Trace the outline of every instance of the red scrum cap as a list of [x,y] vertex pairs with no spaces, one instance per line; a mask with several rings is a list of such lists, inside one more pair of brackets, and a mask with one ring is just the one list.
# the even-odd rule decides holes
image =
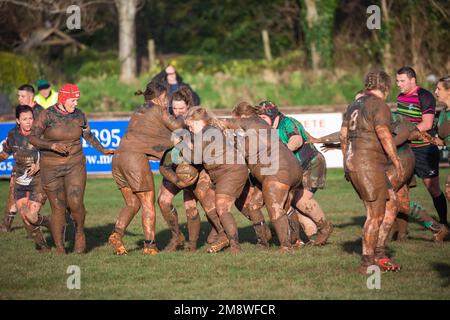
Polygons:
[[78,87],[74,84],[64,84],[60,89],[58,93],[58,101],[63,105],[65,104],[66,100],[73,98],[79,98],[80,96],[80,92]]

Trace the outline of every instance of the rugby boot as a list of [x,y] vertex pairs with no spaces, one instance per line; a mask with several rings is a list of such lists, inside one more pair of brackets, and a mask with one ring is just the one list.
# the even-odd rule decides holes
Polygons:
[[44,238],[40,229],[39,228],[38,233],[35,237],[34,241],[36,242],[38,251],[41,253],[46,253],[51,251],[51,249],[46,242]]
[[279,250],[277,250],[281,253],[291,253],[295,250],[294,249],[292,245],[290,246],[280,246]]
[[300,239],[296,239],[298,240],[296,241],[292,244],[292,248],[295,250],[303,248],[306,244],[301,240]]
[[184,246],[185,238],[183,234],[183,233],[180,232],[178,235],[172,235],[172,237],[169,242],[163,250],[163,251],[168,252],[173,252],[177,251],[178,248],[183,248]]
[[314,245],[317,246],[325,245],[330,236],[333,231],[333,226],[329,221],[325,221],[323,219],[319,220],[317,224],[318,230],[316,238],[314,241]]
[[449,234],[449,229],[446,225],[442,224],[440,224],[440,227],[438,231],[434,233],[433,234],[433,241],[438,243],[442,243],[444,240]]
[[375,259],[376,265],[380,267],[381,271],[386,272],[397,272],[401,270],[401,266],[396,264],[393,262],[387,257],[383,257],[381,258]]
[[364,255],[363,254],[361,261],[361,263],[357,270],[357,272],[365,275],[367,274],[367,268],[372,265],[375,265],[375,260],[374,256]]
[[190,252],[195,252],[197,249],[197,241],[191,241],[189,240],[185,245],[185,251]]
[[228,251],[231,253],[235,254],[241,252],[241,247],[237,238],[238,237],[235,237],[229,240],[230,245]]
[[225,233],[224,232],[220,232],[222,233],[218,234],[216,242],[212,243],[207,249],[207,252],[210,253],[216,253],[220,251],[229,246],[229,241]]
[[117,232],[114,231],[110,236],[108,240],[109,244],[113,247],[115,254],[120,255],[127,255],[128,253],[123,243],[122,239],[122,235]]
[[155,255],[159,253],[159,251],[157,247],[155,242],[153,241],[150,242],[152,243],[146,243],[144,240],[144,245],[143,254],[146,255]]

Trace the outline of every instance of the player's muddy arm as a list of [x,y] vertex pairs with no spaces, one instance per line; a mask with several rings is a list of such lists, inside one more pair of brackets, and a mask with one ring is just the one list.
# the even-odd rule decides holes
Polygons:
[[403,144],[409,140],[417,140],[421,138],[415,138],[420,136],[421,135],[417,134],[421,132],[417,130],[412,131],[414,132],[410,132],[407,130],[399,130],[395,136],[393,136],[394,144],[397,146],[399,146]]
[[55,144],[44,139],[42,139],[42,136],[47,126],[46,124],[47,122],[47,110],[43,110],[45,111],[40,112],[37,118],[34,120],[29,137],[29,142],[37,148],[39,149],[56,150],[53,149],[54,145]]
[[161,118],[163,123],[170,131],[174,131],[178,129],[182,129],[184,125],[184,121],[180,119],[175,118],[174,116],[170,114],[167,110],[163,110],[162,113],[162,118]]
[[31,130],[31,132],[28,138],[30,143],[39,149],[53,150],[56,151],[54,148],[55,147],[55,143],[50,142],[42,138],[41,139],[43,132],[43,128],[37,126],[33,126]]
[[345,156],[347,150],[348,144],[348,127],[346,126],[342,126],[339,135],[339,140],[340,142],[343,155]]
[[98,139],[92,132],[90,128],[90,126],[85,114],[83,114],[83,118],[82,135],[85,140],[94,148],[101,153],[106,155],[110,154],[114,154],[115,150],[113,149],[108,149],[104,147]]
[[336,144],[340,143],[340,133],[339,131],[321,137],[319,138],[315,138],[311,136],[308,134],[309,141],[307,142],[312,143],[317,143],[332,144]]
[[410,140],[424,140],[424,141],[432,144],[438,146],[444,146],[445,144],[445,142],[441,139],[438,137],[434,137],[429,134],[426,132],[424,132],[416,131],[412,133],[410,137]]
[[107,149],[101,143],[97,138],[88,127],[87,129],[83,129],[83,133],[82,134],[84,139],[94,148],[98,151],[103,154],[107,154]]
[[221,122],[224,127],[228,129],[235,129],[233,130],[241,129],[240,124],[240,119],[238,118],[218,118],[217,120]]
[[173,169],[172,150],[173,149],[166,151],[160,161],[160,165],[159,169],[162,176],[167,180],[176,185],[179,181],[175,171]]
[[287,146],[289,149],[290,150],[294,152],[295,151],[299,149],[303,144],[303,140],[302,136],[298,135],[294,135],[290,137],[288,141]]
[[70,145],[65,144],[56,142],[51,142],[43,138],[43,134],[46,128],[46,110],[42,111],[34,122],[32,127],[31,132],[28,138],[30,143],[37,148],[42,150],[50,150],[54,151],[63,155],[67,155],[70,149]]
[[403,176],[403,168],[400,162],[394,140],[388,126],[384,125],[376,125],[375,129],[377,136],[381,143],[384,150],[394,165],[397,170],[397,176]]

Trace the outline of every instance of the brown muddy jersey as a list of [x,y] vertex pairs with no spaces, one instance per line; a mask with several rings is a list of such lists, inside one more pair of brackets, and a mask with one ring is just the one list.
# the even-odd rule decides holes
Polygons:
[[36,119],[37,119],[38,116],[40,112],[41,112],[46,109],[43,108],[43,107],[35,102],[34,103],[31,107],[33,111],[33,118]]
[[391,119],[391,113],[389,108],[383,100],[371,95],[365,95],[354,101],[348,108],[344,115],[343,126],[348,128],[348,147],[344,159],[345,170],[348,172],[363,171],[384,171],[388,161],[382,145],[376,133],[375,127],[382,125],[386,126],[390,129]]
[[37,163],[39,160],[39,153],[38,149],[33,146],[29,141],[28,136],[24,135],[21,130],[17,126],[9,131],[7,138],[0,147],[0,157],[4,159],[11,155],[13,155],[15,161],[15,165],[16,179],[18,184],[24,185],[28,185],[32,182],[33,178],[27,176],[26,172],[30,167],[33,164]]
[[223,194],[237,198],[243,190],[248,177],[248,169],[242,154],[239,153],[234,142],[234,136],[212,125],[208,125],[200,132],[193,135],[193,148],[188,156],[183,153],[183,158],[189,163],[196,165],[201,164],[210,177],[213,183],[216,194]]
[[[30,142],[41,150],[41,155],[43,160],[53,160],[57,162],[61,162],[74,157],[83,155],[82,146],[80,138],[82,137],[96,149],[101,152],[105,149],[91,131],[86,116],[81,110],[77,109],[72,113],[67,113],[62,111],[55,105],[39,113],[33,124],[30,137]],[[61,143],[70,146],[69,155],[62,155],[54,151],[50,150],[50,146],[54,143]]]
[[205,169],[209,173],[222,170],[225,168],[229,169],[234,166],[238,167],[241,166],[246,167],[245,160],[240,153],[238,153],[233,136],[229,135],[220,129],[212,125],[208,125],[199,133],[193,135],[193,144],[194,148],[190,156],[190,162],[196,165],[202,164]]
[[171,115],[161,106],[150,103],[146,103],[137,109],[130,119],[127,130],[121,141],[117,152],[133,152],[146,154],[157,159],[161,159],[165,151],[173,147],[173,141],[170,139],[174,130],[182,128],[183,122],[176,119]]
[[[278,137],[277,130],[268,125],[264,120],[257,116],[253,116],[248,118],[233,119],[232,121],[246,132],[245,151],[245,158],[250,170],[257,180],[261,182],[265,178],[261,174],[261,169],[271,167],[271,164],[267,161],[273,157],[278,161],[278,168],[277,172],[291,172],[294,177],[298,175],[298,179],[301,180],[302,172],[300,164],[295,155]],[[272,144],[273,139],[277,139],[278,148],[274,151]],[[259,131],[263,129],[264,134],[260,135]],[[250,132],[256,132],[255,136]],[[277,176],[277,173],[272,174]]]

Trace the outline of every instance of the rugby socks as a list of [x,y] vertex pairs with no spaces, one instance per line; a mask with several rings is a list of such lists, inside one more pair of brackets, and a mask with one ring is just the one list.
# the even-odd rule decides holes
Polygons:
[[438,223],[434,219],[430,217],[427,211],[419,204],[412,202],[410,202],[410,207],[409,216],[410,216],[418,222],[425,228],[434,232],[438,231],[440,227]]
[[65,254],[65,247],[64,249],[65,241],[64,237],[65,239],[66,220],[65,213],[64,209],[60,209],[58,210],[54,210],[51,217],[51,231],[55,245],[57,250],[57,254]]
[[236,222],[234,218],[230,212],[226,212],[220,216],[220,220],[225,230],[227,236],[230,242],[230,246],[232,247],[234,246],[239,247],[238,231]]
[[192,251],[196,249],[197,243],[199,236],[201,225],[201,221],[200,216],[198,213],[197,208],[192,210],[197,212],[194,214],[188,214],[188,211],[187,214],[187,224],[189,236],[190,250]]
[[39,227],[40,226],[29,225],[25,223],[24,224],[25,228],[35,243],[38,250],[45,249],[49,249],[49,248],[45,240]]
[[180,233],[178,221],[178,214],[176,209],[172,204],[171,207],[171,211],[163,210],[160,205],[160,210],[163,217],[170,229],[173,238],[177,238]]
[[290,239],[291,243],[294,244],[299,240],[300,240],[300,224],[297,217],[297,213],[296,210],[291,207],[287,213],[289,225]]
[[439,216],[440,224],[445,224],[443,225],[448,226],[447,215],[447,204],[446,199],[443,193],[441,191],[441,194],[437,197],[433,198],[433,203],[437,212]]
[[248,217],[251,221],[253,225],[255,232],[257,240],[257,244],[263,247],[267,247],[269,246],[267,237],[266,236],[266,227],[264,219],[264,214],[263,216],[261,209],[256,209],[258,210],[249,210],[248,213]]
[[361,265],[367,267],[375,264],[375,256],[373,255],[362,255],[361,261]]
[[224,229],[217,213],[216,209],[209,210],[206,214],[209,221],[218,234],[224,233]]
[[117,227],[115,227],[113,231],[113,233],[116,233],[122,237],[124,236],[124,232],[126,232],[122,229]]
[[261,222],[254,224],[253,223],[253,228],[254,228],[257,240],[257,245],[261,247],[268,247],[269,245],[266,236],[266,226],[264,221],[261,221]]
[[291,247],[290,237],[289,224],[288,218],[286,214],[284,214],[276,220],[272,222],[272,223],[274,227],[281,246],[282,247]]

